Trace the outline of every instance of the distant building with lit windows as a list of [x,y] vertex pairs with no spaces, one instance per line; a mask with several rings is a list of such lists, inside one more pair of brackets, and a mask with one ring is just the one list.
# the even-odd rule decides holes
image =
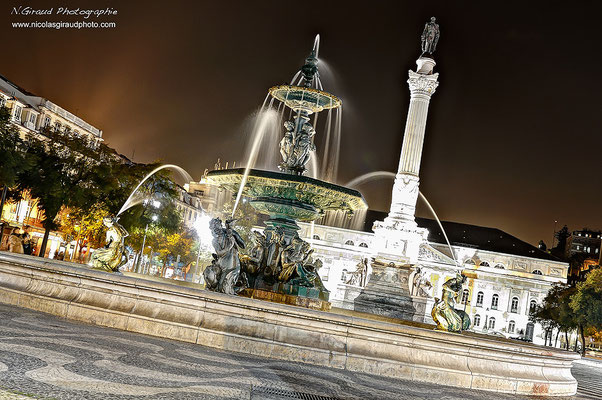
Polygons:
[[[50,127],[69,133],[77,137],[86,138],[92,147],[97,147],[102,140],[102,131],[85,121],[81,118],[62,108],[49,100],[29,92],[0,75],[0,107],[7,107],[11,116],[10,122],[19,129],[20,133],[24,136],[28,134],[38,135],[41,140],[45,138],[44,132],[45,128]],[[24,199],[18,202],[6,203],[0,214],[0,220],[12,227],[21,227],[28,224],[33,228],[31,235],[37,243],[34,247],[39,248],[43,234],[41,223],[43,217],[42,212],[38,210],[36,201],[25,194]],[[52,257],[61,250],[62,238],[57,232],[51,232],[47,249],[47,255]],[[7,245],[8,235],[4,235],[0,248],[4,249]]]

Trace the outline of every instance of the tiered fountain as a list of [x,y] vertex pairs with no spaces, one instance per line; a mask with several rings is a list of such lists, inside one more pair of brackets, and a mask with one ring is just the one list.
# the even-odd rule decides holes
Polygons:
[[297,221],[312,222],[329,210],[341,210],[352,214],[357,211],[367,209],[367,205],[361,193],[356,190],[305,176],[307,163],[315,149],[314,140],[315,130],[310,121],[310,115],[326,110],[339,108],[342,103],[337,97],[320,89],[322,84],[317,84],[318,65],[317,50],[315,45],[301,69],[302,78],[298,85],[282,85],[269,88],[269,94],[294,112],[294,118],[284,123],[285,131],[280,143],[281,162],[278,166],[279,172],[246,168],[215,170],[207,173],[207,182],[246,197],[252,207],[260,213],[268,216],[264,235],[256,234],[254,246],[249,255],[241,257],[242,271],[248,275],[249,287],[240,293],[252,297],[322,309],[329,309],[328,292],[321,283],[317,271],[322,263],[318,260],[311,260],[311,246],[299,238]]

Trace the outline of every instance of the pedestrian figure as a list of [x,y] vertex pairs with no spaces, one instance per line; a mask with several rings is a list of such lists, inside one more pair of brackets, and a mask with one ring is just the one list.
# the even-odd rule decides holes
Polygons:
[[29,229],[30,229],[29,225],[25,225],[23,228],[23,234],[21,235],[23,247],[23,250],[24,254],[30,255],[32,254],[33,246],[33,241],[30,234],[29,233]]
[[23,248],[23,243],[21,235],[18,234],[17,229],[18,228],[13,228],[9,237],[9,251],[15,253],[23,254],[24,253]]

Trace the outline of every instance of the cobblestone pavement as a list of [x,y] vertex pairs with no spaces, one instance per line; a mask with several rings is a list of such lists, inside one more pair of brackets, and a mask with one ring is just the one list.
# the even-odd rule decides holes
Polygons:
[[[458,400],[517,399],[534,399],[530,397],[496,394],[385,378],[298,363],[273,360],[231,352],[226,352],[185,343],[67,321],[56,317],[11,306],[0,305],[0,400],[9,400],[142,399],[235,399],[266,400],[303,399],[307,400],[432,399]],[[602,381],[600,369],[579,365],[574,368],[574,374],[580,383],[580,394],[571,399],[602,399]]]

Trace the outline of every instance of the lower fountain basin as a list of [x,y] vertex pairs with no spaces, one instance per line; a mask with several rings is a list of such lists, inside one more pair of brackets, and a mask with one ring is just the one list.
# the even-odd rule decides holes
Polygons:
[[[309,177],[265,170],[250,169],[242,194],[251,199],[250,204],[260,213],[269,215],[273,218],[284,218],[307,222],[315,220],[328,210],[337,210],[346,211],[351,214],[358,211],[367,209],[367,204],[362,195],[359,191]],[[207,183],[221,187],[236,193],[239,189],[245,173],[245,168],[217,170],[209,172],[206,177]]]
[[383,377],[505,393],[546,396],[570,396],[576,394],[577,382],[571,374],[571,366],[581,357],[575,353],[503,339],[496,339],[485,335],[448,333],[389,318],[342,310],[327,312],[257,300],[87,269],[72,263],[2,252],[0,256],[0,302],[45,312],[69,319],[232,351],[261,355],[267,358],[287,360],[370,374],[377,379]]

